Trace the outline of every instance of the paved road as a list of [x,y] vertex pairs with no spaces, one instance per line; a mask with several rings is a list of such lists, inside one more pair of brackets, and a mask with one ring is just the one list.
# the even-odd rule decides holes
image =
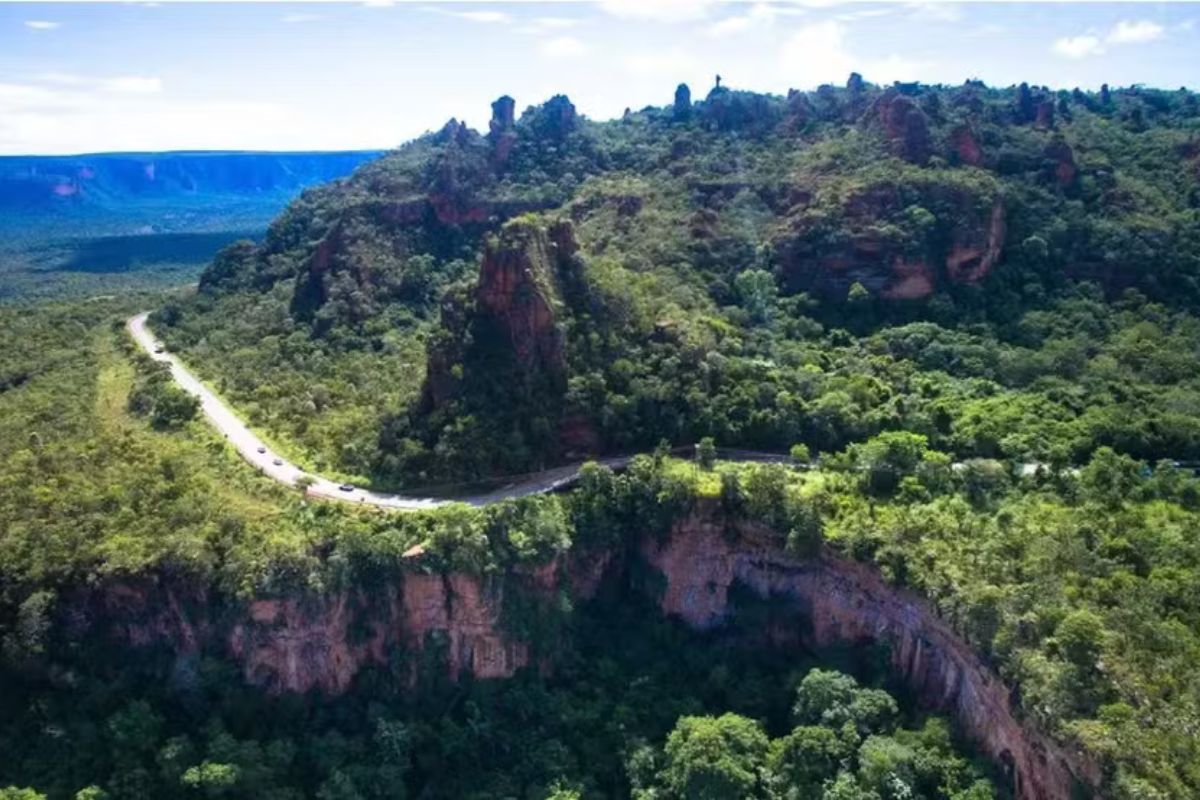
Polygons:
[[[315,497],[368,504],[382,508],[407,511],[430,509],[452,501],[439,498],[380,493],[357,487],[344,491],[339,483],[301,469],[274,452],[245,425],[217,395],[205,386],[172,354],[164,351],[146,325],[149,312],[144,312],[129,319],[126,326],[134,340],[154,360],[168,365],[172,376],[180,387],[200,400],[202,411],[212,425],[229,440],[243,458],[262,473],[289,486],[295,486],[298,479],[305,477],[312,482],[307,494]],[[507,499],[557,490],[573,483],[584,461],[539,472],[490,491],[455,498],[455,502],[484,505]],[[746,451],[738,460],[768,461],[785,459],[777,455]],[[616,470],[627,465],[633,456],[617,456],[596,461]]]

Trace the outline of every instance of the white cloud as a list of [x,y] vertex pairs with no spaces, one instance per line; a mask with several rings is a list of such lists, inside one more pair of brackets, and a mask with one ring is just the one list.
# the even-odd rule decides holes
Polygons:
[[961,20],[964,12],[959,4],[947,2],[910,2],[906,7],[910,14],[921,19],[943,22],[955,22]]
[[318,21],[324,18],[322,14],[306,13],[291,13],[285,15],[280,18],[282,22],[292,24],[306,23]]
[[886,16],[892,14],[894,10],[893,8],[868,8],[843,13],[836,16],[835,19],[845,22],[851,22],[863,19]]
[[574,27],[580,24],[581,20],[567,17],[536,17],[513,29],[519,33],[537,35],[543,35],[563,31]]
[[580,20],[564,17],[538,17],[531,21],[530,25],[546,30],[557,30],[564,29],[576,26]]
[[680,79],[696,69],[698,63],[688,52],[678,49],[663,51],[631,54],[622,59],[622,66],[627,72],[640,77],[669,79],[674,80]]
[[[124,76],[86,76],[69,73],[51,72],[35,75],[34,82],[41,84],[50,84],[57,87],[64,87],[74,90],[93,92],[97,91],[125,95],[144,95],[161,93],[163,89],[163,80],[157,77],[128,75]],[[43,87],[32,87],[52,93],[63,89],[51,89]]]
[[1096,35],[1086,34],[1072,37],[1064,37],[1056,40],[1051,47],[1054,53],[1067,58],[1078,59],[1101,54],[1106,51],[1101,40]]
[[600,8],[608,13],[621,18],[666,22],[682,22],[706,18],[711,7],[715,4],[715,0],[600,0]]
[[505,23],[509,22],[512,18],[504,12],[489,10],[482,10],[480,11],[450,11],[444,12],[459,18],[473,22],[490,24]]
[[53,30],[60,27],[61,23],[55,21],[39,20],[28,20],[24,23],[27,28],[34,30],[43,31]]
[[1095,31],[1076,36],[1057,39],[1052,46],[1052,52],[1067,58],[1077,59],[1104,54],[1110,46],[1117,46],[1149,43],[1163,37],[1166,33],[1163,26],[1148,20],[1135,21],[1121,20],[1103,37]]
[[1111,44],[1137,44],[1146,43],[1161,38],[1165,32],[1163,26],[1148,20],[1130,21],[1122,20],[1112,29],[1106,40]]
[[933,65],[932,61],[911,59],[891,54],[882,58],[868,58],[855,56],[848,48],[846,41],[846,25],[836,20],[827,20],[799,28],[786,41],[780,53],[780,63],[787,79],[797,86],[813,86],[826,83],[839,84],[845,82],[851,72],[859,72],[868,80],[881,84],[899,80],[912,80],[928,76]]
[[[709,26],[706,30],[706,34],[715,38],[720,38],[741,33],[755,26],[771,23],[781,12],[780,7],[764,3],[757,3],[752,5],[747,13],[725,18]],[[803,13],[803,9],[788,9],[789,13]]]
[[99,84],[102,89],[111,93],[142,95],[160,93],[164,87],[161,79],[156,77],[136,76],[119,76],[111,78],[101,79]]
[[542,42],[538,49],[543,56],[554,59],[566,59],[579,57],[589,52],[590,48],[587,44],[572,36],[560,36]]

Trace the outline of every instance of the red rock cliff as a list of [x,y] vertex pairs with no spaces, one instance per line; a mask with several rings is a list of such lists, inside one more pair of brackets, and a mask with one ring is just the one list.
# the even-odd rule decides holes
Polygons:
[[878,643],[890,648],[891,664],[924,706],[953,716],[963,733],[985,753],[1010,772],[1015,796],[1032,800],[1062,800],[1071,797],[1077,779],[1094,785],[1099,778],[1097,769],[1079,754],[1068,752],[1016,717],[1007,687],[921,598],[887,584],[872,567],[831,557],[799,561],[782,553],[765,532],[746,527],[733,539],[723,523],[699,515],[678,525],[673,535],[662,542],[645,540],[641,553],[667,580],[661,604],[664,612],[703,630],[720,624],[729,614],[729,589],[737,582],[761,597],[783,597],[796,606],[805,625],[797,635],[810,646],[821,647],[839,643]]
[[[414,658],[436,641],[443,649],[448,676],[506,677],[531,664],[531,644],[509,636],[500,622],[504,591],[524,591],[550,599],[564,586],[578,599],[591,598],[605,579],[626,585],[620,574],[632,558],[641,559],[663,575],[662,611],[699,630],[715,627],[731,616],[730,590],[736,583],[761,597],[784,598],[794,613],[794,631],[772,631],[772,639],[818,648],[840,643],[872,643],[887,646],[893,667],[924,706],[954,717],[963,733],[1009,773],[1015,795],[1024,800],[1061,800],[1072,796],[1073,783],[1098,784],[1098,769],[1080,754],[1068,751],[1017,717],[1008,688],[920,597],[886,583],[872,567],[826,555],[815,559],[797,559],[783,552],[768,531],[748,525],[737,526],[733,536],[725,520],[703,507],[662,538],[643,537],[635,553],[576,554],[541,567],[513,572],[506,581],[463,575],[405,571],[389,586],[373,593],[355,589],[327,595],[253,601],[229,613],[215,614],[203,593],[182,602],[175,591],[161,585],[113,586],[101,595],[101,611],[109,632],[132,645],[167,644],[183,655],[218,650],[239,664],[247,681],[273,692],[344,691],[364,667],[389,665],[400,655],[415,670]],[[209,616],[235,620],[220,625]]]

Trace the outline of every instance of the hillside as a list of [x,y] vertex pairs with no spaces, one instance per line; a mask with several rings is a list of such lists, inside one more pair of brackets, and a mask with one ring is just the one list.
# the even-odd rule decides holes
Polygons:
[[75,156],[0,156],[0,275],[3,279],[0,299],[182,284],[193,278],[220,248],[237,239],[260,235],[270,220],[305,187],[338,179],[378,154],[373,152],[289,153],[239,152],[171,152],[155,153],[90,154]]
[[[797,442],[826,451],[892,427],[914,430],[956,455],[1078,463],[1103,444],[1146,458],[1200,458],[1190,396],[1190,372],[1172,353],[1195,351],[1189,311],[1200,299],[1197,207],[1200,203],[1200,117],[1195,94],[1134,88],[1093,94],[1028,88],[873,86],[854,76],[847,86],[779,97],[718,88],[698,102],[681,86],[671,107],[646,109],[605,124],[582,119],[564,96],[515,116],[511,98],[496,101],[489,131],[481,135],[456,122],[360,169],[347,181],[309,192],[275,222],[260,247],[229,249],[203,274],[200,294],[160,313],[168,338],[264,426],[313,465],[386,484],[416,484],[519,472],[581,454],[642,449],[714,436],[721,445],[784,449]],[[1180,345],[1143,360],[1137,342],[1165,338]],[[1069,395],[1088,385],[1086,413]]]
[[[852,75],[846,86],[775,96],[716,87],[698,101],[681,85],[671,104],[593,123],[561,95],[518,114],[511,98],[497,99],[486,134],[454,121],[293,200],[258,241],[233,243],[207,264],[193,292],[0,309],[0,707],[0,787],[0,797],[453,798],[855,800],[1189,800],[1200,793],[1200,539],[1200,480],[1186,462],[1200,459],[1200,110],[1195,94],[1136,87],[1089,93],[1026,87],[871,85]],[[640,451],[620,473],[589,463],[571,491],[398,515],[356,503],[323,503],[248,469],[162,368],[135,350],[123,322],[153,305],[150,328],[275,450],[305,469],[386,489],[451,491],[589,455]],[[792,453],[790,463],[763,465],[720,461],[719,446]]]

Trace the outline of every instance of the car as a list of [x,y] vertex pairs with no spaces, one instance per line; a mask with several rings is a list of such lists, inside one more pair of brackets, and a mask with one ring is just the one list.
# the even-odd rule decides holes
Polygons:
[[259,454],[264,454],[267,452],[267,448],[264,446],[260,446],[256,448],[256,450]]
[[356,488],[350,484],[343,484],[338,487],[340,491],[347,492],[353,492]]
[[159,344],[154,346],[154,353],[161,354],[165,352],[165,348],[163,345]]
[[283,461],[282,459],[277,457],[273,459],[272,463],[276,466],[282,466],[284,462]]

